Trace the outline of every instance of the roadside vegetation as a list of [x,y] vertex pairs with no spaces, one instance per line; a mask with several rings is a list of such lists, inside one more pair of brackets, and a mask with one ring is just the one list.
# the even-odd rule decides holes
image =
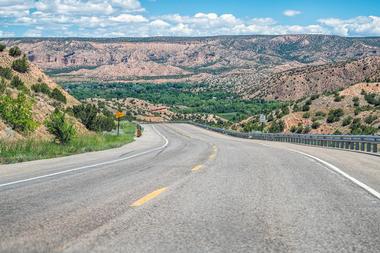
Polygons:
[[[112,112],[105,109],[99,109],[89,104],[68,104],[67,97],[59,87],[50,88],[41,77],[37,77],[30,70],[28,60],[24,54],[21,58],[22,52],[18,47],[11,47],[8,52],[9,56],[5,56],[3,52],[1,57],[17,58],[7,66],[0,66],[0,124],[13,138],[4,139],[0,140],[0,163],[8,163],[49,158],[84,152],[100,150],[121,146],[134,140],[136,127],[134,123],[123,122],[121,126],[121,134],[117,137],[115,119]],[[35,107],[38,102],[50,109],[47,114],[45,109],[36,118],[37,110],[42,108]],[[4,51],[5,47],[0,47]],[[43,138],[39,138],[42,133]]]
[[42,141],[33,139],[29,139],[11,142],[4,142],[0,141],[0,163],[11,163],[34,160],[51,158],[65,156],[80,153],[103,150],[122,146],[133,141],[135,133],[136,127],[135,123],[123,122],[121,125],[121,133],[118,137],[115,133],[94,133],[87,135],[82,135],[76,136],[66,143],[62,144],[58,144],[54,141]]

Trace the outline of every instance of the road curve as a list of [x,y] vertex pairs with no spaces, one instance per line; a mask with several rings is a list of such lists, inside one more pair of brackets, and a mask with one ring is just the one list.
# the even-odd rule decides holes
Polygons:
[[157,125],[146,125],[143,137],[124,147],[116,149],[53,159],[0,166],[0,252],[380,252],[380,200],[363,187],[333,170],[332,165],[376,192],[380,192],[380,157],[337,150],[332,150],[288,144],[240,139],[226,136],[185,124],[161,124]]

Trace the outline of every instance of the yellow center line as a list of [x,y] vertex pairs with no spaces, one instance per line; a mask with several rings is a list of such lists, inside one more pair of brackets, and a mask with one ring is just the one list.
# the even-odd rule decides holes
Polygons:
[[164,187],[150,193],[139,199],[132,204],[131,207],[137,207],[142,205],[148,201],[156,197],[162,193],[163,192],[167,190],[167,187]]
[[212,153],[210,154],[209,159],[210,160],[214,160],[216,157],[217,152],[217,148],[216,145],[213,145]]
[[192,170],[192,171],[196,171],[200,170],[203,166],[204,165],[197,165],[193,167]]

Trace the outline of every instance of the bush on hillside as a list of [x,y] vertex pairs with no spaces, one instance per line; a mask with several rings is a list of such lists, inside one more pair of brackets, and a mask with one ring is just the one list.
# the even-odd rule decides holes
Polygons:
[[49,95],[51,94],[51,90],[50,89],[46,83],[37,83],[33,85],[32,86],[31,88],[34,92],[46,94]]
[[314,121],[311,126],[313,130],[314,129],[318,129],[319,128],[321,124],[317,121]]
[[281,120],[277,120],[273,122],[272,123],[269,128],[268,131],[271,133],[280,133],[284,131],[285,126],[284,121]]
[[38,125],[32,118],[32,111],[33,101],[27,98],[26,94],[20,93],[16,99],[13,99],[12,97],[4,95],[0,98],[0,114],[1,118],[15,130],[22,132],[31,132],[35,130]]
[[65,118],[65,113],[62,112],[57,109],[50,115],[49,119],[46,120],[45,124],[49,132],[55,136],[55,141],[62,144],[66,144],[68,143],[75,137],[76,131],[73,125],[73,124],[68,123]]
[[370,114],[372,115],[368,115],[367,118],[366,116],[364,120],[366,124],[372,124],[377,118],[377,116]]
[[115,122],[112,114],[108,113],[107,112],[107,116],[103,114],[98,114],[98,110],[94,105],[88,104],[80,104],[82,105],[75,106],[71,109],[75,117],[79,119],[86,127],[86,128],[90,130],[99,132],[106,131],[110,131],[115,128]]
[[339,108],[340,109],[333,109],[329,111],[327,118],[327,123],[331,123],[338,122],[340,119],[344,114],[343,110]]
[[58,88],[54,88],[50,95],[50,97],[54,99],[63,103],[66,103],[67,101],[66,97],[63,94]]
[[10,68],[6,67],[4,68],[0,66],[0,77],[4,77],[6,79],[10,80],[12,77],[12,70]]
[[98,132],[107,131],[111,131],[116,128],[115,119],[114,121],[113,116],[109,117],[101,114],[96,116],[95,121],[93,125],[93,130]]
[[6,46],[7,45],[1,44],[0,45],[0,52],[3,52],[5,50]]
[[374,93],[368,93],[367,95],[367,92],[364,96],[365,100],[370,104],[375,106],[379,106],[380,104],[380,96],[378,96]]
[[302,117],[306,119],[309,118],[310,118],[310,113],[309,112],[305,112]]
[[325,117],[326,115],[327,114],[321,111],[317,111],[315,114],[315,116],[320,117]]
[[23,73],[27,72],[29,69],[29,65],[28,61],[26,57],[26,55],[25,55],[20,59],[16,59],[12,64],[12,69],[13,69],[18,72]]
[[352,121],[352,117],[350,116],[348,116],[344,118],[342,122],[342,126],[344,126],[342,127],[350,125]]
[[352,101],[353,101],[354,106],[356,107],[360,106],[359,97],[353,97]]
[[0,94],[3,94],[5,92],[6,88],[6,83],[5,79],[1,77],[0,80]]
[[13,87],[21,91],[23,91],[27,93],[29,92],[28,88],[26,87],[24,83],[18,76],[14,76],[11,81],[10,84]]
[[16,46],[15,46],[9,49],[9,55],[13,57],[17,57],[21,55],[21,53],[22,53],[20,48]]

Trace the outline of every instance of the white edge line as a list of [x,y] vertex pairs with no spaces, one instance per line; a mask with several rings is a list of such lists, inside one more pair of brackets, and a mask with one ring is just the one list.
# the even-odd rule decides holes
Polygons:
[[341,175],[368,192],[377,198],[380,199],[380,193],[375,190],[369,186],[363,183],[344,172],[342,170],[335,166],[321,159],[306,153],[299,151],[291,149],[289,149],[289,150],[303,155],[313,159],[323,164],[332,170]]
[[168,146],[169,142],[169,140],[163,135],[153,126],[152,127],[160,137],[162,137],[165,141],[165,142],[162,146],[152,149],[123,158],[112,160],[105,162],[89,165],[71,169],[66,170],[58,172],[30,178],[15,181],[2,184],[0,184],[0,188],[7,186],[13,185],[45,178],[51,177],[76,171],[78,171],[95,167],[104,165],[113,164],[122,161],[126,160],[140,156],[156,151],[163,149]]

